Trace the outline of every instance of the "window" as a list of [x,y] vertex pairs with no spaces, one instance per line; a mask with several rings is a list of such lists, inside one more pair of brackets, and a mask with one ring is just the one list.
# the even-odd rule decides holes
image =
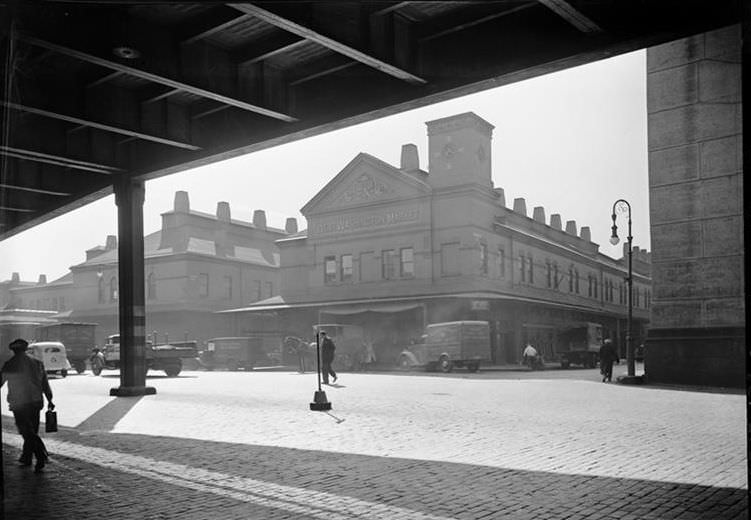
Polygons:
[[574,270],[573,266],[569,266],[569,292],[573,293],[574,291]]
[[529,283],[532,284],[534,283],[534,270],[533,257],[530,255],[528,255],[528,260],[529,274],[528,279],[529,277]]
[[255,300],[258,301],[262,299],[263,298],[262,293],[262,283],[259,279],[255,281],[256,291],[256,296]]
[[231,300],[233,296],[232,291],[232,277],[229,275],[225,275],[223,279],[224,283],[224,298],[228,300]]
[[558,266],[554,261],[553,266],[553,279],[554,289],[558,290],[559,289],[559,285],[560,279],[559,281]]
[[459,274],[459,243],[447,243],[441,245],[441,272],[442,276],[450,276]]
[[266,289],[266,293],[269,298],[273,296],[273,282],[269,281],[267,281],[266,283],[265,281]]
[[209,293],[209,278],[207,273],[200,273],[198,276],[198,293],[199,297],[208,297]]
[[591,274],[589,274],[588,277],[588,296],[591,297],[592,297],[593,293],[593,278]]
[[114,302],[118,300],[118,282],[116,277],[112,277],[110,281],[109,295],[111,303],[112,302]]
[[546,265],[547,287],[551,288],[553,284],[552,271],[552,265],[550,261],[546,259]]
[[596,277],[597,276],[593,276],[593,296],[595,299],[598,298],[598,281]]
[[353,277],[353,258],[351,254],[341,255],[341,269],[340,278],[342,282],[351,282]]
[[373,252],[365,252],[360,254],[359,278],[361,282],[365,282],[376,281],[378,278],[378,265]]
[[382,279],[392,279],[396,278],[396,254],[394,250],[383,250],[381,255],[382,259]]
[[101,303],[105,303],[106,301],[106,293],[105,282],[103,278],[104,277],[99,277],[98,284],[98,302]]
[[488,271],[488,262],[487,245],[482,243],[481,243],[479,248],[480,260],[480,274],[487,277]]
[[401,277],[410,278],[414,277],[414,253],[413,248],[402,248],[400,252],[400,273]]
[[153,272],[148,275],[147,282],[147,298],[151,300],[156,299],[156,278]]
[[326,256],[324,259],[324,283],[328,284],[332,283],[336,281],[336,272],[337,268],[336,263],[336,258],[333,256]]
[[579,273],[577,269],[576,268],[574,273],[575,275],[575,290],[576,294],[579,294],[580,292],[579,277]]
[[64,297],[60,297],[59,302],[59,308],[61,311],[65,310],[65,301]]
[[527,271],[526,266],[526,258],[522,253],[520,256],[520,281],[525,283],[526,279],[526,275]]
[[498,273],[499,278],[505,278],[505,251],[503,248],[499,248],[498,251],[497,263]]

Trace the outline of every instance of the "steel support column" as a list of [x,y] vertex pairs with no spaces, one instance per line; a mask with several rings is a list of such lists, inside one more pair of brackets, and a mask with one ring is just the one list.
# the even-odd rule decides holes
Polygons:
[[135,396],[156,394],[155,388],[145,386],[146,367],[145,352],[146,339],[145,334],[144,256],[143,222],[144,182],[123,176],[114,183],[115,200],[118,210],[118,253],[120,352],[120,387],[110,389],[110,396]]

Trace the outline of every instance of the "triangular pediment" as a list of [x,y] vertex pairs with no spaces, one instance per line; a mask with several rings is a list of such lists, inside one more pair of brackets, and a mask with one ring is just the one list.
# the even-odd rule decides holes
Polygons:
[[360,153],[301,209],[301,214],[306,215],[369,204],[423,195],[429,192],[430,188],[428,184],[368,154]]

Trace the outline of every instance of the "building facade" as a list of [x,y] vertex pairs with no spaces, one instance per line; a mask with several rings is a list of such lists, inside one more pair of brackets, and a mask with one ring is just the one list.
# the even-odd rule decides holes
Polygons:
[[741,64],[741,26],[735,25],[652,48],[647,51],[647,70],[649,150],[650,213],[655,289],[645,364],[650,378],[656,382],[743,387],[746,381],[744,368],[745,338],[743,207]]
[[[600,253],[598,245],[592,242],[588,226],[578,229],[575,221],[562,222],[560,214],[551,215],[548,222],[543,207],[536,207],[529,216],[524,198],[514,200],[513,209],[506,207],[504,190],[494,187],[491,178],[491,143],[493,126],[471,112],[428,122],[429,170],[420,169],[416,145],[404,145],[399,168],[364,153],[357,156],[300,210],[308,221],[308,230],[277,240],[281,256],[281,296],[227,313],[237,316],[238,322],[259,312],[277,312],[281,331],[310,338],[314,323],[360,324],[383,363],[395,363],[399,352],[430,323],[468,319],[487,320],[491,326],[491,351],[487,356],[497,363],[518,362],[524,342],[534,342],[550,360],[556,357],[570,329],[594,322],[623,346],[627,311],[627,264]],[[634,247],[634,298],[635,334],[641,339],[651,301],[650,254]]]
[[[276,295],[279,289],[279,253],[277,240],[297,231],[295,219],[288,219],[286,229],[278,229],[267,225],[265,211],[257,210],[252,223],[232,219],[228,202],[219,202],[214,215],[191,210],[187,192],[176,192],[174,208],[162,214],[162,228],[144,237],[146,316],[147,336],[159,343],[171,341],[195,340],[201,343],[213,337],[231,335],[231,323],[227,318],[217,315],[216,311],[233,308]],[[97,323],[97,343],[104,343],[107,335],[118,333],[118,277],[117,238],[108,236],[105,245],[86,250],[86,261],[70,267],[70,272],[59,280],[16,287],[9,290],[11,306],[21,309],[44,309],[52,307],[58,320]]]

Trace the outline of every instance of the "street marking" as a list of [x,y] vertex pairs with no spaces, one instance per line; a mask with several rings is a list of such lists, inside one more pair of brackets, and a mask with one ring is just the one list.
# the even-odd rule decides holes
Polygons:
[[[45,441],[48,451],[110,469],[129,473],[194,490],[274,509],[279,509],[324,520],[381,519],[438,520],[450,520],[450,517],[436,516],[408,509],[326,492],[277,484],[154,459],[48,438]],[[24,443],[20,435],[3,431],[3,442],[20,449]]]

